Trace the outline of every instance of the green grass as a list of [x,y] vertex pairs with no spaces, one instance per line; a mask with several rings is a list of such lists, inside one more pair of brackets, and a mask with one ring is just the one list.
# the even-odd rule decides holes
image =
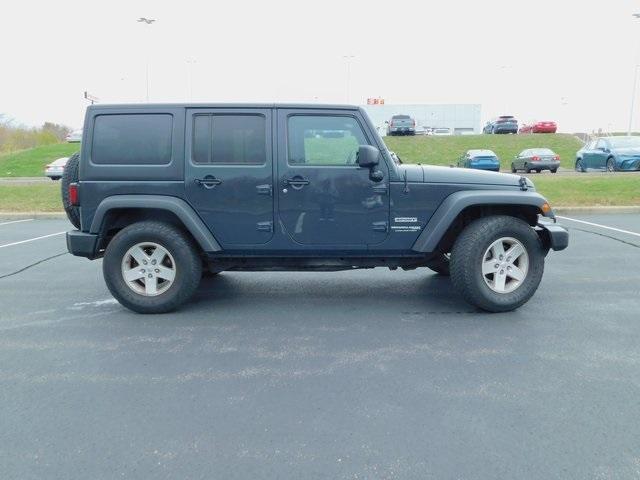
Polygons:
[[486,149],[493,150],[501,160],[501,168],[509,170],[512,159],[525,148],[544,147],[550,148],[561,156],[561,166],[574,169],[575,154],[582,146],[582,142],[572,135],[564,134],[529,134],[527,135],[482,135],[444,136],[384,137],[385,142],[389,149],[397,153],[405,163],[417,163],[437,165],[456,165],[460,156],[470,149]]
[[58,158],[63,157],[67,157],[80,150],[80,144],[76,143],[59,143],[0,155],[0,177],[39,177],[43,175],[45,165]]
[[40,184],[12,185],[0,184],[0,212],[58,212],[63,211],[61,200],[60,182],[50,182],[52,183]]
[[548,199],[552,207],[565,206],[635,206],[640,205],[640,174],[589,174],[565,176],[554,176],[550,175],[534,175],[528,176],[535,182],[536,190]]

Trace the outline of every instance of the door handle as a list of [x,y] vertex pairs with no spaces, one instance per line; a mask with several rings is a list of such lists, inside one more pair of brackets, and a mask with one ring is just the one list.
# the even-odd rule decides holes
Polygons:
[[196,179],[194,180],[197,185],[203,187],[207,189],[211,189],[222,183],[222,181],[213,176],[209,175],[208,175],[201,179]]
[[296,176],[294,177],[289,179],[285,179],[284,183],[294,188],[295,189],[301,189],[302,187],[310,184],[309,180],[306,179],[300,176]]

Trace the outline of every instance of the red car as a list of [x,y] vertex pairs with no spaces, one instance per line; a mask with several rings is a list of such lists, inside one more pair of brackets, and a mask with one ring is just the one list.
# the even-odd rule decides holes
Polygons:
[[521,126],[519,133],[556,133],[557,129],[557,124],[552,121],[541,121],[530,124],[526,124]]

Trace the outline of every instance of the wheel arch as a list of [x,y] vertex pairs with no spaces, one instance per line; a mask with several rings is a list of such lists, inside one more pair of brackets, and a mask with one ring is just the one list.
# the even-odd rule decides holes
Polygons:
[[507,215],[522,219],[532,226],[538,225],[538,215],[556,218],[550,209],[546,214],[542,209],[543,205],[547,203],[545,198],[536,192],[466,191],[455,193],[446,198],[431,218],[413,245],[412,250],[419,252],[449,251],[455,239],[465,226],[478,218],[494,215]]
[[91,224],[89,232],[100,236],[103,249],[110,238],[121,229],[135,222],[149,219],[163,221],[178,226],[190,235],[199,247],[205,252],[220,251],[221,247],[202,220],[188,203],[181,199],[174,197],[151,195],[115,195],[104,199],[97,207]]

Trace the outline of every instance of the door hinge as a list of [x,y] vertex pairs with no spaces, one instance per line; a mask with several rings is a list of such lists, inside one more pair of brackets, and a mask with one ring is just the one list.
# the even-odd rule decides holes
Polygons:
[[380,184],[378,185],[374,185],[372,188],[374,193],[382,194],[386,195],[388,192],[388,188],[387,184]]
[[388,231],[388,224],[385,220],[380,222],[373,222],[372,224],[373,231],[386,232]]
[[264,222],[258,222],[257,225],[257,230],[260,231],[269,232],[273,232],[273,222],[271,221],[266,221]]
[[261,185],[257,185],[256,188],[258,194],[263,195],[267,195],[272,196],[272,185],[270,184],[263,184]]

